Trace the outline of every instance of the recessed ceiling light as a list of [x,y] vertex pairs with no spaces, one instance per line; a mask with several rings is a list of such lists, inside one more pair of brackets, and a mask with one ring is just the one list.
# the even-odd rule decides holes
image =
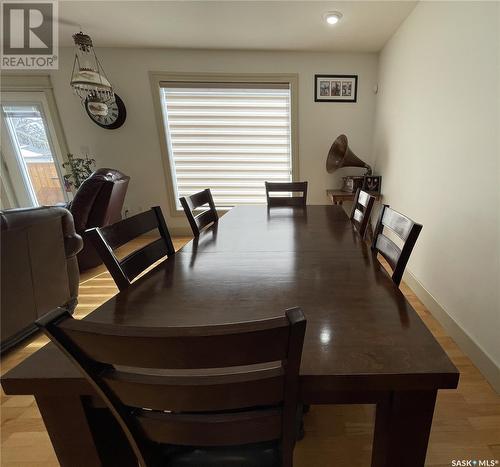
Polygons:
[[342,18],[342,14],[339,12],[329,12],[325,14],[324,13],[323,17],[326,22],[330,25],[334,25],[338,23],[341,19]]

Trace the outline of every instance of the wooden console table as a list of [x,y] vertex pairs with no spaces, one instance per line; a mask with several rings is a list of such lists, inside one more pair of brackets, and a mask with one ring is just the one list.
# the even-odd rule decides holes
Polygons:
[[[354,201],[355,192],[353,193],[346,192],[338,189],[329,189],[325,191],[327,191],[327,195],[331,201],[335,205],[342,205],[344,201]],[[375,197],[376,201],[379,201],[381,198],[381,194],[374,192],[367,192],[371,195]]]

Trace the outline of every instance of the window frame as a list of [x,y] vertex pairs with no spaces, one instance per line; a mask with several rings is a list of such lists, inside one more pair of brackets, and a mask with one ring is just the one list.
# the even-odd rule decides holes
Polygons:
[[[171,154],[169,139],[164,122],[164,113],[162,104],[161,83],[166,82],[221,83],[287,83],[290,89],[290,112],[291,146],[292,181],[299,181],[299,156],[298,133],[298,74],[255,74],[211,73],[187,73],[150,71],[150,80],[160,143],[162,164],[166,181],[168,195],[168,208],[170,216],[175,217],[185,216],[183,210],[177,207],[175,189],[173,165],[173,158]],[[222,214],[230,210],[226,208],[219,208],[218,212]]]

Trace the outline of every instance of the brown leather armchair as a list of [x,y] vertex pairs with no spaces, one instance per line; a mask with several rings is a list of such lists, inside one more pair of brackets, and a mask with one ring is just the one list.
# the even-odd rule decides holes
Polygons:
[[60,207],[39,207],[0,211],[1,247],[1,308],[0,312],[1,322],[1,348],[2,352],[29,335],[37,329],[34,322],[44,314],[62,305],[74,308],[78,294],[79,276],[76,254],[81,250],[83,243],[81,237],[75,233],[72,216],[68,210]]
[[102,168],[97,170],[81,185],[69,207],[74,219],[76,232],[83,237],[84,246],[78,257],[78,264],[81,271],[100,265],[102,261],[91,243],[87,238],[85,231],[92,228],[105,226],[121,220],[121,213],[130,178],[116,169]]

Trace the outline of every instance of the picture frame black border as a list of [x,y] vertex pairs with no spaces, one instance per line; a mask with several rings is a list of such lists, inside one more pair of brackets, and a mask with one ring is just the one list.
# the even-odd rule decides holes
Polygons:
[[[380,194],[381,192],[382,176],[380,175],[366,175],[364,176],[363,185],[363,190],[367,191],[370,193],[375,193]],[[378,189],[374,191],[373,190],[369,190],[367,186],[366,185],[367,181],[367,177],[376,178],[378,178]]]
[[[353,103],[357,102],[358,75],[340,75],[318,74],[314,74],[314,102],[334,102]],[[354,79],[355,88],[354,95],[352,99],[339,99],[335,98],[329,99],[318,99],[318,78],[327,78],[331,80],[346,78]]]

